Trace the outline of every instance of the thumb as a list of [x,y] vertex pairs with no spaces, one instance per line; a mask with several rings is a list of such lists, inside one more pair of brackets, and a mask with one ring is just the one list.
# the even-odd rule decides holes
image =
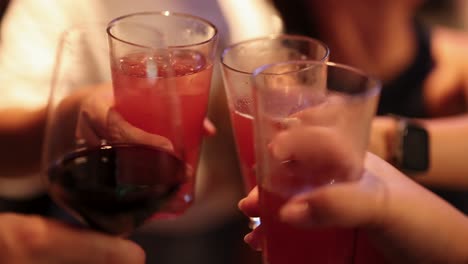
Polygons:
[[280,218],[285,222],[295,225],[306,227],[323,227],[330,226],[346,228],[351,228],[363,226],[370,227],[376,227],[380,224],[383,217],[381,214],[385,211],[386,189],[384,184],[377,178],[368,172],[364,172],[362,177],[359,181],[333,184],[318,188],[316,190],[298,195],[294,197],[284,205],[280,212]]
[[139,128],[132,125],[125,120],[114,108],[110,108],[107,114],[107,126],[108,140],[115,142],[121,142],[139,144],[143,144],[151,146],[158,147],[162,148],[170,152],[173,152],[174,148],[170,140],[169,139],[159,135],[147,132]]

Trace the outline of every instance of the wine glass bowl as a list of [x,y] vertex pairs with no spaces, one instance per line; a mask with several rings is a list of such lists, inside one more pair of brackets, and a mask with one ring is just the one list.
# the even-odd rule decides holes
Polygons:
[[104,231],[113,234],[127,234],[142,224],[156,212],[162,212],[168,209],[171,199],[185,180],[185,164],[174,156],[159,148],[143,145],[121,144],[106,144],[92,148],[82,148],[70,153],[50,166],[48,170],[49,188],[49,193],[64,206],[68,208],[91,228]]

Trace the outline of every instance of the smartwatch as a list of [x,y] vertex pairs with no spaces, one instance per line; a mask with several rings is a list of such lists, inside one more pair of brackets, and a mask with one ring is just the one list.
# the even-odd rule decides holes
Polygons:
[[410,173],[415,173],[427,171],[430,163],[429,156],[429,135],[426,129],[416,121],[398,116],[394,116],[397,122],[397,130],[395,136],[395,142],[393,160],[395,166],[402,171]]

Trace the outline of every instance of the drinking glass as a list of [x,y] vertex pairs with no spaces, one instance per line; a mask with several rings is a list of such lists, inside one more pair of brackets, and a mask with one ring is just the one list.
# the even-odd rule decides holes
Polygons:
[[[255,138],[257,166],[257,176],[260,198],[260,214],[264,235],[264,263],[273,264],[300,263],[353,263],[355,230],[347,229],[326,228],[303,229],[289,225],[279,220],[279,210],[288,199],[297,194],[313,190],[326,185],[355,180],[360,176],[370,130],[370,125],[375,112],[381,85],[379,81],[359,70],[348,66],[328,62],[306,61],[293,61],[262,66],[254,72]],[[294,141],[303,138],[320,143],[327,137],[314,137],[310,134],[311,128],[327,131],[340,137],[342,143],[340,147],[351,161],[358,161],[358,166],[343,173],[335,173],[332,158],[325,150],[322,157],[317,157],[313,160],[300,159],[294,149],[288,149],[287,154],[279,154],[272,151],[285,134],[294,135],[308,135],[303,137],[293,137]],[[311,145],[312,143],[297,141],[298,146]]]
[[[116,111],[127,121],[132,125],[148,133],[160,135],[170,140],[173,150],[187,165],[187,179],[181,188],[180,194],[185,203],[181,204],[181,212],[194,200],[194,187],[195,179],[203,135],[203,121],[206,115],[218,35],[217,28],[210,22],[202,18],[186,14],[164,11],[162,12],[145,12],[132,14],[119,17],[111,21],[107,29],[110,51],[110,58]],[[172,114],[166,110],[168,105],[175,110]]]
[[[256,185],[255,168],[255,160],[253,130],[253,105],[251,76],[254,70],[263,65],[279,62],[293,60],[313,60],[324,61],[328,60],[329,54],[329,49],[325,44],[318,40],[304,36],[294,35],[272,35],[236,43],[226,48],[222,54],[221,60],[223,79],[227,96],[233,130],[235,137],[237,151],[243,177],[245,191],[247,193]],[[258,226],[258,218],[251,218],[250,227]]]

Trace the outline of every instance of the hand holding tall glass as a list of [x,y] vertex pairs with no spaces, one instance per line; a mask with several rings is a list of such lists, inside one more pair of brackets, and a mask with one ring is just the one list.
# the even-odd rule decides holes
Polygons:
[[[260,199],[260,214],[264,235],[264,262],[269,264],[304,263],[353,263],[355,230],[329,228],[317,229],[304,229],[286,224],[280,220],[279,211],[288,199],[298,194],[309,192],[327,185],[356,180],[360,176],[370,130],[370,124],[375,113],[380,89],[380,83],[359,70],[343,65],[313,61],[293,61],[262,66],[254,72],[255,134],[257,169],[257,177]],[[338,156],[341,164],[347,164],[350,166],[338,166]]]

